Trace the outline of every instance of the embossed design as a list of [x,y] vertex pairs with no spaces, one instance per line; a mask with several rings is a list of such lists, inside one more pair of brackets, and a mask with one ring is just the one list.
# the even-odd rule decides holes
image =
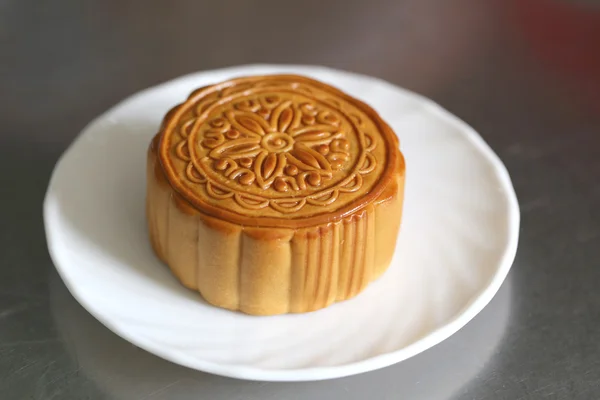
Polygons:
[[[326,206],[335,203],[342,194],[357,192],[363,186],[363,176],[372,172],[377,166],[377,159],[372,153],[377,145],[377,138],[363,130],[363,118],[355,113],[345,113],[339,100],[329,97],[319,98],[320,102],[304,96],[316,96],[310,86],[286,82],[257,82],[222,88],[221,90],[203,95],[201,89],[190,96],[201,96],[194,104],[193,112],[179,123],[177,131],[179,138],[173,141],[173,150],[177,158],[188,163],[183,174],[191,184],[204,186],[207,197],[219,200],[232,200],[244,209],[256,210],[268,207],[282,214],[294,213],[307,205]],[[296,97],[276,94],[279,88],[302,94]],[[213,111],[220,106],[218,113]]]
[[324,181],[331,179],[334,171],[341,169],[350,156],[349,151],[350,144],[345,137],[346,133],[340,129],[340,118],[332,112],[309,103],[295,104],[290,100],[283,100],[276,96],[268,95],[253,99],[248,99],[235,103],[232,110],[225,111],[222,116],[213,118],[200,144],[209,150],[209,156],[213,161],[213,167],[230,179],[236,180],[242,185],[256,185],[265,191],[272,187],[278,192],[305,190],[309,187],[319,188]]

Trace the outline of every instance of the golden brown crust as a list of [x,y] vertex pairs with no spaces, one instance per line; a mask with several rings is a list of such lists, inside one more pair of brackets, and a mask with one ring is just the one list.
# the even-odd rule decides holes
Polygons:
[[[354,296],[386,270],[393,254],[402,212],[405,166],[395,135],[371,108],[333,88],[307,78],[286,76],[242,78],[196,90],[186,102],[169,111],[159,133],[148,148],[147,217],[151,243],[156,253],[186,287],[198,291],[212,305],[256,315],[267,315],[313,311]],[[314,93],[320,90],[329,97],[333,92],[340,111],[317,104],[305,114],[324,122],[315,130],[310,118],[302,125],[306,103],[304,84]],[[227,143],[227,133],[233,124],[240,123],[232,97],[240,87],[251,113],[243,110],[242,128],[228,140],[251,139],[243,142]],[[306,199],[293,210],[279,210],[277,201],[289,195],[291,189],[296,199]],[[250,101],[267,101],[263,94],[251,91],[256,87],[268,89],[265,96],[270,96],[273,104],[264,112]],[[293,179],[299,189],[277,187],[278,178],[285,179],[290,186]],[[346,117],[360,120],[356,131],[347,131],[353,126],[341,120]],[[212,130],[211,121],[226,117],[221,130]],[[208,97],[221,104],[213,110],[201,100]],[[253,200],[248,207],[239,206],[236,196]],[[306,134],[303,145],[294,149],[298,135]],[[254,171],[253,179],[244,180],[245,170]],[[207,187],[215,192],[217,200],[207,195]],[[201,108],[197,116],[192,112],[192,108]],[[181,127],[193,127],[182,134]],[[259,138],[253,136],[253,129],[258,131]],[[263,121],[249,115],[258,115]]]
[[291,75],[240,78],[194,91],[187,101],[171,110],[166,116],[160,133],[159,158],[169,182],[181,195],[198,209],[210,215],[247,226],[298,227],[318,225],[326,221],[339,220],[359,210],[379,196],[396,172],[390,165],[395,165],[398,153],[396,136],[372,108],[334,88],[308,78]]

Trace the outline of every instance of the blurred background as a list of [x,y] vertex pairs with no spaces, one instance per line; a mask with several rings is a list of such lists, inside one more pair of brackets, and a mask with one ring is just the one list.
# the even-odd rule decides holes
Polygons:
[[[589,0],[462,0],[160,1],[156,0],[56,1],[0,0],[0,237],[0,398],[5,399],[305,399],[328,398],[361,399],[519,399],[532,398],[581,399],[600,398],[600,291],[600,109],[600,2]],[[315,64],[372,75],[430,97],[474,127],[500,156],[510,172],[523,211],[520,247],[512,271],[497,297],[477,318],[449,340],[408,361],[380,371],[327,382],[296,384],[252,383],[219,378],[178,367],[134,348],[102,327],[71,298],[55,272],[46,249],[40,207],[53,166],[66,147],[91,119],[134,92],[194,71],[251,63]]]

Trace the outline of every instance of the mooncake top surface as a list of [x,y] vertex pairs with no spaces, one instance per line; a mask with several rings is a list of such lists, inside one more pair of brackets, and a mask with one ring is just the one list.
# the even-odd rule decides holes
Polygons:
[[248,226],[297,227],[315,225],[339,219],[358,211],[381,196],[396,174],[404,172],[404,165],[395,134],[372,108],[360,101],[322,82],[296,75],[271,75],[238,78],[198,89],[165,116],[159,137],[159,158],[169,183],[184,199],[201,212],[232,222]]

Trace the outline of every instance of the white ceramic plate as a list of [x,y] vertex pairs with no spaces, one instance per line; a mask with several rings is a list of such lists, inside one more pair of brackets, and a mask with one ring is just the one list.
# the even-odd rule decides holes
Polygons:
[[[245,379],[277,381],[318,380],[350,375],[379,368],[404,360],[444,340],[466,324],[490,301],[506,276],[516,253],[519,226],[519,207],[508,174],[498,158],[471,128],[430,101],[377,79],[323,68],[300,66],[245,66],[192,74],[136,94],[93,121],[64,154],[53,173],[44,204],[44,217],[49,250],[58,271],[73,296],[93,315],[115,333],[138,346],[172,362],[211,373]],[[388,271],[356,298],[313,313],[267,317],[253,317],[208,306],[198,295],[182,287],[152,252],[147,238],[144,209],[146,148],[166,111],[198,87],[237,76],[283,72],[303,74],[327,82],[371,104],[398,133],[407,164],[407,176],[404,218],[394,260]]]

